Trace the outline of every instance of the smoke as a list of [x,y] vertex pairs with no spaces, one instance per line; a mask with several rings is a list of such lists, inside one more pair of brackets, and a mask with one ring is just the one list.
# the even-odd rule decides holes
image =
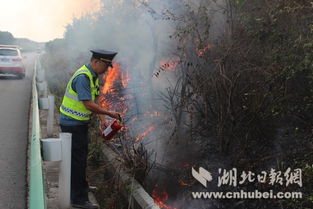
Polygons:
[[[90,56],[89,49],[100,48],[108,50],[119,52],[115,59],[121,66],[122,73],[129,76],[128,84],[123,93],[128,101],[128,110],[125,116],[127,124],[130,133],[133,138],[140,139],[147,149],[155,151],[157,164],[171,164],[176,158],[168,159],[173,153],[185,155],[186,160],[191,157],[190,152],[193,151],[195,156],[200,153],[193,147],[189,147],[190,150],[186,150],[186,146],[177,146],[172,144],[168,144],[168,140],[173,132],[175,127],[174,119],[168,108],[164,108],[165,103],[160,98],[160,94],[166,94],[169,87],[174,86],[180,75],[179,58],[176,53],[180,43],[177,39],[169,38],[176,32],[177,20],[171,19],[173,12],[175,17],[183,16],[187,9],[189,13],[195,13],[200,12],[200,6],[208,8],[208,2],[201,0],[196,1],[186,0],[182,1],[174,0],[152,0],[148,1],[130,0],[102,0],[102,6],[99,12],[90,16],[85,16],[78,19],[74,19],[72,24],[66,26],[66,31],[63,38],[66,40],[67,54],[71,57],[71,60],[78,60],[78,62],[73,62],[69,69],[76,69],[82,65],[88,63]],[[220,13],[217,6],[211,6],[212,10],[204,11],[209,16],[215,16],[210,24],[217,25],[212,31],[209,25],[202,26],[204,34],[208,29],[217,37],[224,29],[225,16]],[[180,22],[178,17],[179,24],[183,25],[185,22]],[[195,48],[193,48],[195,56],[197,56]]]
[[[170,111],[164,107],[164,101],[160,101],[160,94],[167,94],[167,89],[175,84],[181,73],[179,67],[175,65],[173,71],[167,70],[163,63],[172,62],[176,65],[180,61],[176,54],[180,43],[177,39],[170,38],[177,29],[177,24],[184,25],[185,23],[179,18],[185,15],[186,11],[191,14],[186,18],[197,17],[197,13],[204,12],[209,16],[213,17],[211,22],[202,22],[200,33],[205,33],[209,30],[216,37],[222,32],[226,17],[221,12],[223,7],[222,0],[216,2],[200,0],[196,1],[186,0],[182,1],[174,0],[152,0],[148,1],[132,0],[102,0],[100,12],[74,19],[72,24],[66,26],[66,31],[64,35],[67,47],[67,53],[71,58],[71,60],[78,60],[78,62],[73,62],[69,69],[76,69],[83,64],[88,63],[90,56],[89,49],[100,48],[119,52],[114,61],[120,63],[123,73],[129,75],[129,80],[128,85],[125,90],[125,94],[130,97],[128,111],[125,117],[129,120],[128,127],[133,138],[140,136],[145,130],[153,130],[145,134],[142,141],[148,149],[155,150],[158,163],[162,163],[163,158],[166,156],[164,152],[170,148],[166,143],[172,133],[175,126],[173,118]],[[192,46],[193,56],[198,56],[193,46]],[[178,20],[174,20],[176,16]],[[158,72],[158,76],[154,75]]]
[[[171,22],[164,19],[162,13],[164,10],[169,8],[173,3],[154,1],[149,1],[148,3],[137,1],[115,1],[107,0],[102,2],[102,8],[100,12],[91,16],[87,16],[78,19],[74,19],[72,24],[67,26],[64,36],[67,44],[67,54],[71,55],[72,60],[76,60],[77,56],[87,58],[80,60],[80,63],[75,63],[70,67],[74,69],[87,62],[90,56],[89,49],[97,48],[101,48],[118,52],[115,61],[121,64],[122,71],[129,74],[130,80],[125,93],[127,95],[132,94],[135,99],[136,105],[129,109],[129,115],[143,115],[149,111],[154,112],[156,109],[155,105],[157,101],[156,94],[158,86],[169,85],[162,81],[161,83],[159,78],[154,86],[153,72],[159,67],[160,60],[168,58],[175,48],[175,42],[168,37],[173,33],[174,28]],[[136,131],[132,129],[134,137],[139,135],[142,129]],[[153,124],[146,123],[146,127]]]

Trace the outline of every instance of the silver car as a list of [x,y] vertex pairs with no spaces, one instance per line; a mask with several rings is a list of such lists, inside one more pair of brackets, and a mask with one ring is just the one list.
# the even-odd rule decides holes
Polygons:
[[19,47],[14,45],[0,45],[0,74],[11,74],[16,75],[21,79],[25,77],[25,68]]

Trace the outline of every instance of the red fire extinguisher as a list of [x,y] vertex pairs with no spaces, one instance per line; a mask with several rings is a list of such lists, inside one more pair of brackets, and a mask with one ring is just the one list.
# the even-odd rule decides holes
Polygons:
[[114,120],[107,128],[103,130],[102,135],[105,140],[109,140],[123,127],[120,120]]

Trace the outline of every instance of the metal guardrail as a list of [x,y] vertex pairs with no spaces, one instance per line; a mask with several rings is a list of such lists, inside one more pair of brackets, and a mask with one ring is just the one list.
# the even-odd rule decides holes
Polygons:
[[160,207],[155,203],[153,199],[145,190],[133,176],[132,176],[122,167],[120,165],[119,156],[112,150],[110,146],[103,144],[103,152],[105,160],[112,166],[113,173],[118,176],[118,178],[122,181],[126,188],[123,194],[126,199],[127,197],[131,208],[150,209],[160,209]]
[[45,190],[43,174],[42,167],[41,146],[40,141],[40,126],[39,113],[38,98],[38,94],[36,84],[37,65],[38,59],[36,59],[35,63],[35,67],[33,75],[32,86],[32,133],[31,138],[29,143],[30,149],[28,162],[29,168],[28,174],[29,178],[28,209],[46,209],[46,203]]

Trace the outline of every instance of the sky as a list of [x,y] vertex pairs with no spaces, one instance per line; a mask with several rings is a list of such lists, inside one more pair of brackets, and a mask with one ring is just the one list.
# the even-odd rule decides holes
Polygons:
[[28,38],[35,41],[44,42],[52,40],[56,38],[62,38],[67,24],[71,23],[74,17],[78,18],[86,14],[91,14],[100,10],[101,6],[101,0],[0,0],[0,31],[9,31],[16,38]]

